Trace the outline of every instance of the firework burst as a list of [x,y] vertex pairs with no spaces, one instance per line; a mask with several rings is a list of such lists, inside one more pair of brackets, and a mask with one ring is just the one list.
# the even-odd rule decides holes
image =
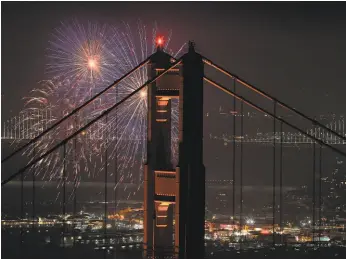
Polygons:
[[[33,138],[68,113],[79,106],[137,65],[155,51],[155,40],[157,36],[157,25],[148,33],[147,27],[139,21],[135,34],[129,24],[124,23],[120,26],[107,26],[89,22],[86,27],[75,20],[71,23],[64,23],[53,33],[47,53],[48,61],[46,72],[53,79],[41,81],[37,89],[32,90],[31,96],[25,98],[25,108],[21,113],[22,119],[14,126],[22,132],[19,140],[27,138]],[[35,166],[36,172],[44,179],[48,181],[61,178],[63,164],[74,169],[67,171],[74,176],[69,178],[78,184],[84,177],[97,178],[104,169],[104,152],[107,148],[109,164],[115,170],[109,170],[112,176],[115,172],[120,182],[142,182],[142,169],[146,156],[146,143],[147,103],[146,90],[142,90],[102,120],[96,123],[67,144],[65,148],[66,160],[62,161],[61,150],[52,153]],[[84,108],[73,118],[68,119],[24,152],[26,156],[34,157],[43,154],[55,143],[69,135],[73,132],[141,86],[147,81],[147,68],[143,66],[121,83]],[[172,100],[172,161],[174,165],[177,160],[177,142],[178,100]],[[164,50],[174,56],[179,55],[183,46],[175,53],[168,48],[171,37],[171,31],[166,38]]]

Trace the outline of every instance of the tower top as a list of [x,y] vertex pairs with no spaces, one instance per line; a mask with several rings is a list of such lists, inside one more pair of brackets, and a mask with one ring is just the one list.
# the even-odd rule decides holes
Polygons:
[[160,36],[156,38],[156,43],[157,51],[163,51],[164,43],[164,38],[161,36]]
[[188,44],[188,51],[191,52],[195,52],[195,43],[193,41],[189,41]]

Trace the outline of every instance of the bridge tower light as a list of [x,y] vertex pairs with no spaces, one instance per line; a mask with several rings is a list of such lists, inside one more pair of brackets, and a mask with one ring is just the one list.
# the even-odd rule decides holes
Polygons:
[[163,36],[158,36],[156,39],[156,44],[157,50],[163,50],[164,43],[164,39]]

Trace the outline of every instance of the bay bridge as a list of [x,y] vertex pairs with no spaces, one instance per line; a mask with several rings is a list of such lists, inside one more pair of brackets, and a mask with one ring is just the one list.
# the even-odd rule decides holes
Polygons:
[[[117,122],[117,110],[134,96],[146,89],[148,104],[148,120],[146,132],[147,154],[145,163],[143,184],[144,188],[143,229],[143,256],[150,258],[202,258],[206,256],[205,251],[205,169],[203,163],[203,100],[211,97],[202,95],[205,85],[209,85],[229,95],[234,111],[238,110],[241,115],[247,109],[252,109],[265,114],[271,118],[272,135],[266,139],[252,142],[272,142],[272,155],[270,159],[272,179],[271,226],[267,231],[272,237],[270,244],[273,248],[283,244],[285,224],[285,206],[282,188],[284,181],[283,174],[287,164],[282,152],[285,141],[293,141],[284,136],[284,127],[290,128],[303,142],[311,145],[311,183],[312,187],[310,212],[311,218],[309,235],[314,245],[321,245],[324,213],[324,202],[322,198],[322,187],[324,155],[327,151],[345,159],[346,154],[342,147],[346,142],[345,131],[329,127],[297,110],[215,63],[210,59],[195,51],[194,43],[190,42],[188,52],[179,58],[175,58],[164,52],[160,42],[157,51],[113,83],[98,93],[85,103],[53,122],[49,111],[34,110],[29,120],[22,120],[20,115],[14,119],[14,123],[4,125],[2,139],[27,140],[14,151],[2,159],[2,166],[10,161],[18,161],[24,152],[30,158],[24,166],[20,162],[10,175],[2,178],[2,194],[15,181],[20,183],[20,192],[15,194],[5,193],[10,200],[10,210],[17,206],[15,217],[21,220],[31,216],[32,223],[27,227],[20,226],[16,236],[19,246],[23,247],[21,256],[25,259],[29,232],[33,235],[29,246],[42,245],[38,240],[36,245],[32,240],[40,236],[40,225],[37,218],[42,216],[37,201],[45,195],[37,186],[40,176],[47,166],[44,162],[47,157],[54,155],[53,166],[61,171],[61,176],[57,182],[59,218],[56,228],[61,241],[59,245],[66,255],[66,236],[74,236],[73,241],[79,235],[75,228],[80,221],[71,221],[68,216],[78,217],[80,208],[78,208],[78,175],[83,169],[83,164],[78,164],[77,156],[84,150],[76,144],[76,139],[82,136],[96,124],[102,134],[95,138],[101,142],[100,160],[98,164],[103,174],[103,185],[104,206],[101,219],[89,223],[99,231],[100,239],[106,240],[117,230],[116,223],[110,221],[110,214],[116,215],[116,207],[109,208],[109,199],[117,200],[115,188],[110,192],[108,188],[109,184],[116,186],[119,182],[117,175],[118,166],[116,158],[110,156],[110,146],[117,146],[117,134],[109,125],[108,121]],[[233,136],[240,135],[239,139],[230,140],[233,149],[229,156],[233,166],[228,170],[232,176],[232,214],[229,218],[234,233],[240,234],[247,229],[244,212],[243,183],[244,158],[243,145],[246,141],[243,117],[237,122],[234,116],[231,131]],[[148,80],[134,91],[90,119],[67,131],[65,126],[74,121],[77,115],[108,91],[115,89],[121,82],[143,66],[148,66]],[[178,163],[174,169],[171,160],[171,106],[173,98],[179,100],[179,135]],[[225,86],[210,77],[206,68],[216,70],[228,79]],[[45,142],[42,140],[54,137],[50,133],[58,128],[63,132],[53,141]],[[251,94],[264,99],[266,105],[255,102]],[[284,116],[285,112],[300,118],[299,122]],[[37,152],[37,143],[46,143],[42,152]],[[37,128],[37,121],[51,121],[42,127]],[[28,181],[31,185],[30,196],[24,187]],[[27,199],[31,200],[29,208],[25,206]],[[105,258],[109,255],[104,253]]]
[[[54,118],[52,114],[52,108],[49,106],[44,108],[33,108],[20,112],[20,114],[8,120],[3,122],[3,128],[1,132],[1,137],[2,141],[16,142],[21,141],[21,142],[30,140],[51,126],[54,121]],[[299,132],[291,132],[258,132],[255,134],[245,134],[242,136],[234,136],[226,134],[218,135],[209,134],[211,139],[221,140],[227,143],[231,142],[256,143],[271,144],[275,135],[277,142],[280,142],[281,136],[283,144],[312,144],[313,140],[306,135]],[[342,145],[346,144],[343,140],[320,127],[315,127],[306,130],[312,135],[319,139],[323,139],[325,143],[336,145]],[[343,115],[339,118],[334,118],[323,125],[345,137],[346,134],[345,129],[345,121]],[[93,140],[105,138],[103,130],[103,125],[97,123],[95,130],[95,134],[88,135],[88,138]],[[113,140],[116,138],[114,130],[108,137]],[[142,140],[146,137],[144,135],[142,139],[134,138],[129,139],[129,141],[138,141]],[[234,114],[230,113],[230,116],[237,116]],[[221,114],[226,115],[223,111]],[[245,115],[237,115],[241,117]]]

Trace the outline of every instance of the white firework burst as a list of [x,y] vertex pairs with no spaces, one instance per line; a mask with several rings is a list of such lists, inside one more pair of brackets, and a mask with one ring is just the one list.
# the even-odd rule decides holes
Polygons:
[[[147,27],[139,21],[135,34],[128,23],[124,23],[120,26],[101,25],[90,22],[85,26],[75,20],[70,23],[63,23],[53,34],[47,50],[48,63],[46,72],[53,79],[41,81],[38,88],[33,90],[31,96],[25,98],[25,108],[21,113],[19,122],[14,126],[21,131],[19,140],[36,136],[65,115],[69,113],[129,71],[155,51],[155,40],[157,36],[157,25],[148,33]],[[65,148],[66,155],[65,166],[70,166],[75,170],[67,170],[73,177],[66,177],[78,183],[84,177],[97,178],[104,167],[104,152],[107,147],[109,161],[114,161],[113,165],[108,161],[110,168],[109,175],[116,173],[119,181],[125,182],[142,181],[142,169],[146,156],[146,139],[147,105],[146,90],[142,90],[124,103],[105,118],[91,126],[84,132],[68,143]],[[31,157],[43,154],[56,143],[73,132],[141,86],[147,81],[147,67],[143,66],[117,86],[111,89],[84,108],[75,116],[67,120],[24,152]],[[61,178],[63,163],[61,156],[61,149],[48,156],[35,166],[35,170],[46,180]],[[177,145],[178,101],[172,99],[172,161],[174,165],[177,160]],[[178,56],[184,45],[175,53],[168,48],[171,37],[170,31],[165,42],[164,50],[174,56]]]

